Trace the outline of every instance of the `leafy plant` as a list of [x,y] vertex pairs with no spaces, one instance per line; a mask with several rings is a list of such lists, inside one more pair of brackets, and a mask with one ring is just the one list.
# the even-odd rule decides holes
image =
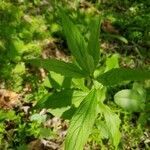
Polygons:
[[121,107],[128,111],[139,112],[143,110],[144,110],[145,106],[146,98],[146,93],[144,89],[142,88],[143,87],[135,83],[132,89],[126,89],[122,90],[115,94],[114,99],[117,104]]
[[[35,66],[43,68],[51,72],[53,71],[57,73],[63,75],[59,77],[61,78],[64,76],[63,81],[64,82],[58,83],[59,86],[53,94],[49,95],[37,103],[36,108],[44,108],[42,107],[50,108],[50,112],[57,114],[56,111],[61,111],[60,116],[66,118],[71,119],[70,124],[65,142],[65,150],[82,150],[90,134],[96,118],[100,114],[102,119],[107,127],[110,138],[116,150],[119,144],[121,135],[119,130],[120,122],[119,116],[115,113],[104,103],[107,86],[113,86],[121,83],[125,81],[130,81],[145,80],[150,79],[150,71],[142,69],[115,68],[110,70],[107,67],[103,74],[99,68],[100,53],[99,46],[100,20],[99,16],[93,19],[90,34],[88,41],[82,36],[78,28],[74,24],[68,16],[66,15],[64,10],[60,9],[60,15],[62,20],[62,24],[63,30],[67,40],[69,50],[70,50],[73,57],[73,62],[69,63],[54,59],[36,59],[28,60],[28,62]],[[115,96],[115,101],[119,106],[123,106],[122,105],[118,92]],[[125,93],[129,95],[131,91],[120,91]],[[99,73],[95,77],[94,73],[98,71]],[[138,109],[139,101],[137,107],[132,109]],[[130,107],[134,107],[131,102]],[[77,84],[83,86],[76,86]],[[77,93],[81,93],[78,96]],[[79,98],[74,98],[77,96]],[[56,81],[56,83],[60,81]]]

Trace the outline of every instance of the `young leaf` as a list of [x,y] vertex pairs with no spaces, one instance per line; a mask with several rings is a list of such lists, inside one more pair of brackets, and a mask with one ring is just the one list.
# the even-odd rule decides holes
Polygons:
[[111,137],[112,142],[113,140],[113,144],[115,147],[116,150],[118,146],[118,145],[120,141],[121,135],[119,130],[120,124],[121,122],[119,118],[115,113],[111,112],[112,111],[108,108],[110,107],[105,107],[104,115],[107,127],[108,127]]
[[81,68],[82,66],[83,70],[89,73],[93,72],[94,70],[94,61],[92,57],[92,56],[89,55],[87,49],[86,50],[86,45],[84,37],[83,37],[78,29],[73,23],[70,19],[64,12],[61,8],[60,10],[61,13],[60,13],[62,20],[62,24],[65,35],[67,40],[68,46],[72,54],[75,58],[77,62],[80,66]]
[[116,150],[120,141],[121,135],[119,129],[121,121],[120,120],[118,116],[119,115],[117,115],[111,111],[111,109],[107,106],[102,103],[100,103],[100,109],[101,111],[104,115],[105,120],[106,124],[106,125],[108,129],[109,134],[114,146],[115,146],[115,148]]
[[99,40],[100,30],[100,17],[96,17],[98,18],[93,19],[90,27],[91,28],[89,41],[88,42],[88,50],[89,54],[93,57],[95,68],[98,63],[100,54]]
[[73,77],[78,78],[85,77],[86,75],[86,73],[84,72],[74,64],[70,63],[68,63],[55,59],[50,58],[48,59],[35,59],[29,60],[27,61],[35,66],[43,68],[49,71],[53,71],[57,73],[61,74],[68,77]]
[[106,86],[110,86],[118,84],[124,81],[139,81],[146,80],[150,79],[150,70],[137,69],[121,68],[116,68],[114,69],[113,69],[97,77],[97,81],[101,83]]
[[136,91],[135,90],[125,89],[123,90],[122,90],[116,93],[114,97],[115,103],[127,111],[134,112],[138,112],[144,109],[145,105],[144,103],[145,101],[143,94],[142,95]]
[[82,150],[84,145],[85,144],[90,133],[93,125],[95,121],[97,114],[97,97],[96,90],[94,89],[88,94],[82,102],[71,120],[70,126],[68,130],[67,136],[65,142],[65,150]]

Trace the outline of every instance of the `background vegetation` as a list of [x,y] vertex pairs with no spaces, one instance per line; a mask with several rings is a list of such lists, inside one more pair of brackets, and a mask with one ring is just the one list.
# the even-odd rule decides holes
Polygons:
[[[61,16],[58,7],[63,8],[70,18],[73,23],[80,29],[86,40],[90,37],[91,23],[95,16],[100,16],[101,23],[100,28],[100,56],[99,67],[101,72],[107,71],[113,68],[123,67],[128,68],[143,68],[150,70],[150,0],[92,0],[49,0],[1,0],[0,3],[0,91],[0,149],[12,149],[16,150],[33,149],[62,149],[65,136],[68,128],[68,124],[70,117],[74,111],[72,111],[66,115],[62,116],[62,112],[65,112],[66,106],[60,109],[54,108],[53,103],[51,108],[42,103],[51,95],[51,99],[57,99],[53,94],[62,90],[62,84],[65,91],[69,87],[68,83],[69,77],[65,80],[63,76],[51,71],[49,72],[42,68],[39,69],[27,63],[29,59],[38,58],[56,58],[68,62],[73,58],[67,44],[67,39],[62,27]],[[150,80],[140,82],[126,82],[113,87],[111,86],[107,88],[105,102],[115,113],[119,114],[121,121],[120,128],[121,136],[121,140],[119,145],[119,149],[129,150],[132,149],[143,149],[148,150],[150,146]],[[90,149],[94,150],[105,149],[114,149],[112,142],[109,139],[109,133],[103,121],[98,116],[84,149]],[[137,104],[142,106],[141,99],[144,98],[144,111],[131,111],[120,104],[114,102],[114,95],[119,91],[125,89],[135,89],[142,89],[144,94]],[[73,80],[73,88],[85,88],[82,81]],[[69,93],[64,94],[63,97],[67,97]],[[59,99],[65,102],[65,98]]]

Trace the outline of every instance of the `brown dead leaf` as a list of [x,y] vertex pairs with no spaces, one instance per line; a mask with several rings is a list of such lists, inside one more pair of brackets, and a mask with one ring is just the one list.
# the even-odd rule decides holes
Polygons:
[[20,99],[20,95],[15,92],[4,89],[0,89],[0,108],[5,109],[12,109],[12,108],[20,105],[21,104]]
[[62,149],[61,146],[62,148],[62,143],[58,142],[59,141],[45,140],[43,139],[42,141],[45,147],[45,150],[61,150]]
[[115,34],[119,34],[119,32],[112,24],[110,20],[105,20],[102,24],[102,28],[105,32]]
[[53,140],[55,141],[51,140],[41,139],[42,140],[38,139],[37,140],[31,141],[28,145],[28,150],[61,150],[62,148],[62,142],[60,142]]
[[66,61],[68,60],[68,55],[65,54],[63,44],[62,46],[62,41],[58,40],[59,39],[55,39],[53,40],[52,40],[46,43],[47,44],[43,46],[42,57],[42,58],[46,59],[47,58],[55,58]]
[[[43,59],[54,58],[64,61],[68,62],[70,58],[69,57],[65,52],[64,45],[63,47],[62,41],[58,40],[59,39],[56,39],[48,41],[44,44],[46,45],[43,45],[42,56]],[[46,76],[47,72],[42,68],[38,69],[40,70],[40,75],[42,79],[43,80]]]
[[44,144],[40,141],[42,140],[38,139],[36,140],[35,140],[29,143],[28,146],[28,150],[44,150]]
[[26,82],[24,87],[23,91],[27,93],[27,92],[31,92],[32,91],[32,87],[31,83]]

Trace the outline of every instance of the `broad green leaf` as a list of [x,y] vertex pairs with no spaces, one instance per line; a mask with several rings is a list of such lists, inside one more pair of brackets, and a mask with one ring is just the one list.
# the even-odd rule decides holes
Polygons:
[[110,108],[102,103],[100,103],[100,109],[104,116],[107,128],[108,128],[108,131],[112,142],[115,147],[116,150],[120,141],[121,135],[119,129],[121,121],[120,120],[118,116],[117,114],[116,116],[115,112],[114,114]]
[[72,100],[73,90],[62,90],[59,92],[55,92],[50,95],[45,96],[45,99],[43,99],[39,101],[38,102],[35,107],[38,108],[51,108],[53,109],[60,108],[58,109],[63,108],[69,106],[71,106],[72,102]]
[[50,88],[59,89],[66,88],[70,88],[71,86],[71,82],[72,78],[63,76],[62,75],[52,71],[50,71],[48,75],[45,79],[43,83],[44,86]]
[[72,105],[73,106],[70,106],[66,108],[62,108],[58,109],[60,108],[56,109],[49,109],[49,112],[55,116],[61,118],[69,120],[71,120],[71,119],[75,112],[77,108],[76,107]]
[[88,91],[89,90],[85,85],[85,79],[83,78],[74,78],[66,77],[52,71],[50,71],[50,73],[48,75],[45,79],[43,83],[43,85],[49,88],[61,89],[64,88],[72,88],[79,89],[84,91]]
[[76,106],[77,107],[79,106],[83,99],[87,96],[88,92],[86,92],[70,89],[65,89],[58,92],[54,92],[51,94],[46,95],[48,96],[43,96],[45,97],[41,99],[43,100],[39,100],[35,107],[38,108],[52,108],[54,109],[59,108],[63,108],[69,106],[73,105],[72,104]]
[[65,150],[82,150],[84,145],[86,142],[88,137],[91,132],[91,130],[95,121],[97,114],[97,97],[96,90],[94,89],[88,94],[82,102],[79,107],[76,111],[72,119],[71,120],[70,126],[68,130],[67,136],[65,142]]
[[100,29],[100,17],[98,17],[94,19],[92,21],[91,19],[91,24],[90,28],[91,28],[89,41],[88,42],[88,50],[89,54],[93,57],[94,61],[95,68],[96,66],[97,65],[99,61],[100,51],[99,41]]
[[65,89],[66,90],[62,90],[59,92],[54,92],[51,94],[49,94],[45,96],[40,100],[39,100],[35,106],[36,110],[37,109],[45,108],[48,109],[48,113],[49,112],[53,115],[57,117],[61,117],[63,114],[63,118],[67,119],[66,118],[66,114],[65,117],[64,117],[63,113],[69,111],[71,109],[72,111],[72,104],[73,90],[69,90]]
[[50,95],[44,96],[46,97],[39,100],[35,107],[36,108],[45,108],[49,109],[48,111],[55,116],[60,117],[66,118],[67,117],[72,115],[68,114],[69,113],[74,114],[71,112],[74,112],[75,108],[79,106],[83,99],[87,96],[88,92],[79,91],[68,89],[64,89],[66,90],[62,90],[59,92],[55,92]]
[[106,98],[106,87],[102,86],[103,85],[99,85],[99,87],[97,89],[97,93],[98,101],[102,103]]
[[78,89],[80,89],[84,91],[88,91],[89,90],[85,85],[85,79],[83,78],[73,78],[72,81],[72,87]]
[[53,116],[61,118],[59,117],[61,117],[64,119],[69,119],[65,117],[67,116],[63,117],[62,117],[63,113],[64,113],[70,110],[71,108],[71,106],[66,106],[68,107],[56,108],[52,109],[54,108],[50,108],[46,111],[52,114]]
[[87,76],[85,75],[87,74],[80,69],[74,64],[70,63],[68,63],[55,59],[50,58],[48,59],[36,59],[28,60],[28,62],[35,66],[43,68],[49,71],[53,71],[57,73],[61,74],[68,77],[72,77],[79,78]]
[[68,14],[67,16],[61,8],[60,10],[60,15],[62,19],[62,24],[65,35],[67,40],[68,46],[72,54],[75,58],[77,62],[83,70],[89,73],[92,73],[94,70],[94,61],[92,57],[92,56],[89,55],[86,47],[86,43],[84,37],[83,37],[78,29],[73,23],[68,16]]
[[93,75],[95,79],[96,78],[105,72],[106,68],[105,66],[99,66],[97,69],[96,68]]
[[76,90],[73,92],[72,103],[75,107],[78,107],[84,98],[88,95],[89,91],[80,91]]
[[98,81],[104,85],[105,86],[112,86],[120,83],[124,81],[141,81],[150,79],[150,70],[138,69],[121,68],[116,68],[114,69],[113,69],[97,77],[97,81]]
[[73,77],[64,77],[63,83],[62,83],[61,87],[65,89],[66,87],[66,89],[71,88],[72,78]]
[[113,144],[117,150],[118,145],[120,141],[121,135],[119,129],[121,121],[120,120],[118,116],[109,109],[109,107],[105,107],[107,108],[104,113],[104,117],[105,117],[106,124],[110,132],[111,138],[111,139],[113,142]]
[[115,68],[119,68],[119,61],[118,63],[119,55],[117,54],[113,54],[111,57],[107,58],[106,63],[106,67],[105,71],[107,71]]
[[60,89],[64,79],[64,78],[65,77],[60,74],[56,73],[52,71],[50,71],[50,72],[46,78],[44,80],[43,85],[46,87],[51,88]]
[[145,105],[144,103],[145,101],[145,95],[144,97],[142,93],[142,95],[136,91],[134,90],[133,90],[126,89],[122,90],[116,93],[114,97],[115,103],[127,111],[134,112],[138,112],[144,109]]

